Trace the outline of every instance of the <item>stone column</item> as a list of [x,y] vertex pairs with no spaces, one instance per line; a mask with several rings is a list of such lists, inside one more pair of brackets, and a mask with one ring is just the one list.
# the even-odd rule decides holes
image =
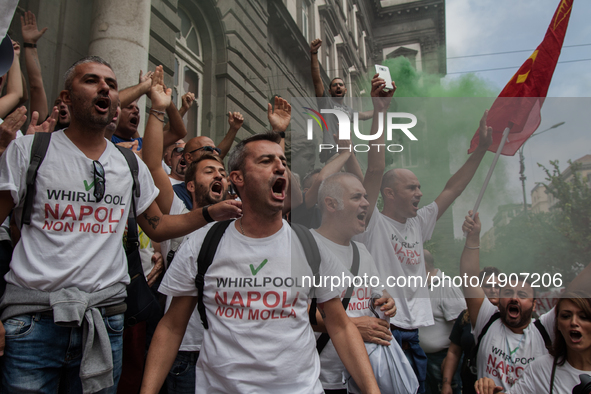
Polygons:
[[[139,69],[147,72],[150,30],[151,0],[94,0],[93,5],[93,15],[90,38],[89,55],[96,55],[101,57],[111,64],[117,77],[119,88],[122,89],[138,83]],[[143,136],[145,113],[146,99],[144,95],[138,104],[142,115],[138,130]]]

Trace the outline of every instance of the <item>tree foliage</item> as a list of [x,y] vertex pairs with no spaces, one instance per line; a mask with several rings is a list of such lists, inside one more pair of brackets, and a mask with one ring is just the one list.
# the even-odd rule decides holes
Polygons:
[[550,169],[538,164],[545,170],[547,183],[545,184],[547,192],[554,197],[557,201],[553,208],[556,213],[556,225],[558,229],[572,244],[575,249],[583,256],[587,258],[585,262],[591,261],[591,189],[580,173],[581,163],[574,163],[569,160],[569,164],[572,172],[572,179],[567,180],[561,174],[558,161],[550,161],[552,168]]

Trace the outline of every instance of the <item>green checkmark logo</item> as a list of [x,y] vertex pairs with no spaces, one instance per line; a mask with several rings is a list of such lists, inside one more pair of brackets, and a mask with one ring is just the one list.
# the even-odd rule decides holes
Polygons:
[[266,258],[259,266],[255,268],[253,264],[250,264],[249,266],[252,274],[255,275],[265,266],[268,261]]
[[93,187],[95,182],[94,181],[90,184],[88,184],[86,180],[82,181],[84,182],[84,186],[86,191],[88,191]]

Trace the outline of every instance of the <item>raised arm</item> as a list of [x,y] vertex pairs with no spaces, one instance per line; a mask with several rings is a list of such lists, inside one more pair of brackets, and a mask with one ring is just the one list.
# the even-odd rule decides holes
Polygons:
[[0,98],[0,118],[4,118],[18,105],[19,101],[23,96],[23,85],[21,77],[20,62],[19,58],[20,54],[20,48],[19,44],[13,41],[14,56],[12,65],[8,73],[6,85],[6,94]]
[[364,111],[359,113],[358,118],[359,116],[359,120],[366,120],[371,119],[373,118],[374,110],[370,110],[368,111]]
[[[183,139],[187,135],[187,131],[183,121],[182,116],[172,101],[171,102],[166,109],[169,120],[163,132],[163,148],[165,148],[176,143],[177,140]],[[162,159],[162,153],[161,156]]]
[[48,106],[46,94],[43,83],[39,59],[36,46],[37,42],[47,30],[47,27],[39,31],[37,27],[36,18],[34,14],[30,11],[26,11],[23,18],[21,15],[21,28],[24,46],[25,62],[29,81],[30,95],[30,113],[37,111],[41,120],[44,121],[48,115]]
[[121,108],[125,108],[146,93],[150,97],[149,95],[152,83],[151,78],[153,72],[148,72],[144,75],[142,70],[140,70],[139,77],[139,84],[131,86],[124,89],[119,92],[119,97],[121,105]]
[[238,112],[229,112],[229,116],[228,121],[230,127],[227,133],[221,142],[216,146],[221,150],[220,157],[222,160],[230,150],[235,138],[238,131],[241,127],[244,121],[242,115]]
[[363,184],[368,196],[369,207],[367,213],[366,220],[366,227],[370,220],[379,196],[383,174],[385,169],[385,116],[396,88],[395,83],[393,89],[386,91],[383,90],[385,86],[385,80],[379,78],[379,74],[375,74],[372,80],[372,86],[371,95],[374,108],[371,130],[371,135],[376,134],[381,122],[382,130],[379,138],[376,139],[375,143],[370,145],[370,149],[368,155],[368,167],[365,175]]
[[[274,105],[268,104],[268,119],[270,124],[273,131],[279,133],[285,133],[288,127],[291,120],[291,106],[288,101],[278,96],[275,96],[274,101]],[[285,152],[285,140],[283,136],[280,143],[281,147]]]
[[311,73],[314,86],[315,92],[316,97],[324,97],[324,84],[323,84],[320,72],[320,67],[318,59],[318,51],[322,44],[322,40],[318,38],[312,41],[310,50],[311,56]]
[[180,109],[179,110],[181,117],[185,117],[184,116],[188,111],[195,101],[195,97],[194,93],[190,92],[186,92],[181,98],[182,104]]
[[[462,227],[463,231],[467,234],[465,246],[460,259],[460,274],[462,277],[466,276],[469,278],[479,275],[480,270],[479,255],[481,225],[478,212],[472,220],[471,216],[473,211],[469,211],[469,215],[466,218]],[[478,314],[485,297],[485,294],[481,287],[470,287],[471,280],[464,281],[464,294],[472,326],[476,325]]]
[[[170,101],[170,97],[168,96],[163,84],[163,71],[162,66],[157,66],[152,78],[153,82],[151,89],[152,103],[152,108],[148,117],[144,135],[142,148],[143,154],[143,160],[149,169],[156,186],[160,190],[156,202],[162,213],[168,214],[170,210],[174,196],[173,188],[168,176],[164,170],[161,163],[163,152],[163,144],[164,138],[162,116],[156,112],[152,114],[152,109],[162,112],[162,108],[167,108],[168,113],[171,114],[169,108],[175,106]],[[170,119],[172,123],[176,123],[174,114]],[[174,107],[174,112],[178,113]]]
[[341,170],[348,161],[352,155],[352,153],[346,150],[342,150],[337,154],[335,158],[325,165],[315,178],[312,184],[305,194],[305,200],[306,208],[311,208],[318,202],[318,192],[321,184],[325,179]]
[[[18,108],[12,113],[4,119],[4,122],[0,126],[0,157],[2,155],[12,140],[16,139],[16,132],[20,129],[27,119],[26,114],[27,110],[24,106],[19,108]],[[12,204],[8,211],[9,213],[12,208]],[[3,222],[5,218],[2,218],[1,223]]]
[[480,121],[479,134],[479,143],[477,148],[470,156],[466,162],[448,181],[443,191],[435,200],[438,207],[438,215],[437,219],[439,219],[447,209],[464,190],[473,177],[488,148],[492,142],[492,128],[486,125],[488,110],[486,110]]

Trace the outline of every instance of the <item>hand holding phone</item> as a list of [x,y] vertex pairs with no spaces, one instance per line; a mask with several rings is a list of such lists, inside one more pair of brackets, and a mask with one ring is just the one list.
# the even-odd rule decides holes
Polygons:
[[387,66],[377,65],[376,63],[375,67],[376,71],[379,75],[379,77],[385,80],[385,84],[384,91],[388,91],[393,89],[393,86],[391,77],[389,69]]

